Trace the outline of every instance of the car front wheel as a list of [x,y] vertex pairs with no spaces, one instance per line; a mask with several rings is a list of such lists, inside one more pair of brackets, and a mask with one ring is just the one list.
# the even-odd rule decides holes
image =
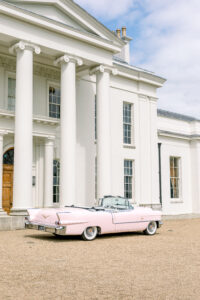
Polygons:
[[95,239],[97,235],[97,227],[89,227],[85,229],[82,235],[82,238],[87,241],[90,241]]
[[157,222],[155,221],[151,221],[148,225],[148,226],[144,232],[145,234],[150,235],[154,235],[156,233],[157,229]]

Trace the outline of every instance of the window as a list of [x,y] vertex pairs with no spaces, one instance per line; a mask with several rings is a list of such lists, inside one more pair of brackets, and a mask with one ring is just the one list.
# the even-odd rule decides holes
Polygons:
[[15,102],[16,86],[16,80],[12,78],[8,78],[8,100],[7,109],[11,111],[15,111]]
[[172,199],[179,198],[180,196],[180,158],[174,157],[170,157],[170,194]]
[[58,160],[54,160],[53,163],[53,203],[59,203],[60,181],[60,162]]
[[128,199],[132,199],[133,197],[133,161],[131,160],[124,160],[124,197]]
[[49,117],[56,118],[60,119],[60,90],[61,89],[50,86],[49,89]]
[[132,104],[127,103],[123,103],[123,143],[128,145],[133,144],[133,131],[132,124],[133,120],[132,115]]
[[14,165],[14,149],[9,149],[5,154],[4,152],[3,159],[3,164],[10,165]]

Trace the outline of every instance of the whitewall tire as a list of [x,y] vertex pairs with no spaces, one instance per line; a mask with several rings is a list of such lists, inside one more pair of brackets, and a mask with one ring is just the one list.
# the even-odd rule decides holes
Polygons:
[[82,238],[87,241],[91,241],[95,239],[97,235],[98,231],[97,232],[97,227],[87,227],[84,231],[82,235]]
[[145,234],[150,235],[154,235],[156,233],[157,229],[157,222],[155,221],[151,221],[148,225],[148,226],[144,232]]

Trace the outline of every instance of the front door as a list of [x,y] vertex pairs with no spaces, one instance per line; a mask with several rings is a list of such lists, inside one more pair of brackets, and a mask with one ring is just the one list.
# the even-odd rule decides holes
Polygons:
[[5,211],[8,213],[10,213],[10,209],[12,208],[13,200],[13,165],[3,165],[3,197],[2,202],[4,211]]
[[10,149],[4,154],[3,159],[3,177],[2,196],[2,204],[3,210],[7,212],[9,214],[13,204],[13,175],[14,153],[14,149]]

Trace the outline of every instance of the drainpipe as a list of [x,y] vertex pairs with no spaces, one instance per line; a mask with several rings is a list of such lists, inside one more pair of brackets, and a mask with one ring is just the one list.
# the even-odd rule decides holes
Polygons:
[[162,177],[161,162],[161,147],[162,143],[158,143],[158,152],[159,168],[159,193],[160,203],[162,207]]

